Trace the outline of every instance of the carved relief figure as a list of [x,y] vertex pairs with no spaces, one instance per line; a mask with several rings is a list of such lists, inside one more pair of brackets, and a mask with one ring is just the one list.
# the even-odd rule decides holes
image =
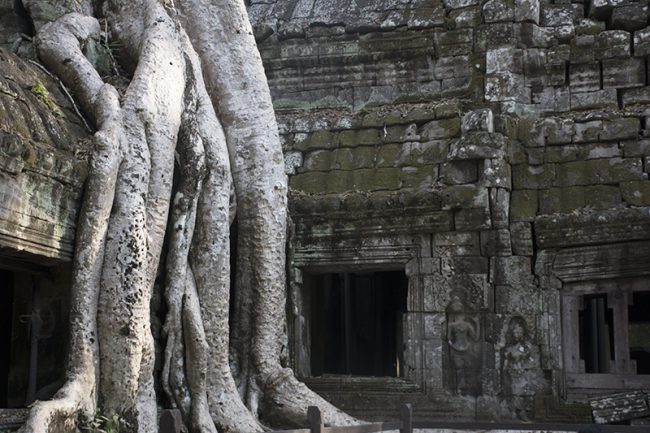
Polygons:
[[449,346],[451,366],[453,370],[453,388],[456,393],[472,394],[477,393],[480,386],[479,376],[481,353],[480,337],[481,333],[479,316],[468,303],[463,292],[454,290],[451,294],[451,299],[447,309],[447,342]]
[[532,344],[525,320],[520,316],[515,316],[509,321],[506,338],[506,345],[502,350],[502,387],[504,395],[511,397],[513,409],[517,418],[527,422],[532,399],[540,383],[540,359],[538,346]]

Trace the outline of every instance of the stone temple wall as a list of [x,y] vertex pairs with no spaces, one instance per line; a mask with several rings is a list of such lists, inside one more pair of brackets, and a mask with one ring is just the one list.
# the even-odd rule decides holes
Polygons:
[[[637,318],[650,287],[650,182],[648,178],[650,94],[648,71],[650,40],[648,0],[250,0],[249,8],[276,107],[290,187],[289,292],[289,363],[301,377],[342,407],[367,418],[386,418],[401,400],[415,402],[417,412],[430,417],[583,420],[585,399],[624,390],[650,390],[650,375],[637,373],[641,360],[630,355],[630,346],[650,354],[647,322]],[[57,290],[43,289],[43,297],[60,300],[60,316],[65,316],[65,267],[50,267],[70,260],[88,153],[87,135],[55,81],[36,68],[0,50],[0,179],[0,268],[48,276],[39,279]],[[409,282],[406,309],[402,315],[402,378],[310,377],[310,316],[305,298],[307,283],[322,273],[403,270]],[[594,369],[584,352],[584,322],[592,301],[607,303],[605,363]],[[7,29],[11,33],[25,32],[29,27],[21,24]],[[0,10],[13,9],[13,2],[0,0]],[[61,332],[45,326],[44,339]]]
[[[290,243],[290,336],[292,364],[301,375],[309,377],[309,316],[303,298],[305,277],[327,272],[404,269],[409,281],[407,311],[404,315],[405,378],[426,394],[439,415],[473,418],[569,418],[584,413],[563,404],[625,389],[650,389],[649,375],[638,375],[629,353],[628,308],[637,292],[650,290],[650,183],[648,177],[650,94],[647,69],[650,40],[647,1],[431,0],[252,0],[249,8],[276,107],[289,175],[292,228]],[[580,356],[580,324],[587,298],[599,294],[607,297],[607,308],[613,312],[611,360],[595,374]],[[343,390],[352,380],[329,389],[331,398],[355,408]],[[456,334],[471,338],[468,350],[454,350]]]

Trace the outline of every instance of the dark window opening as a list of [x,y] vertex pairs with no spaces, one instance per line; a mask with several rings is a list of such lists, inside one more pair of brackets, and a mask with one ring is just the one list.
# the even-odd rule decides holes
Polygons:
[[610,364],[614,357],[613,311],[607,307],[607,294],[597,294],[595,295],[584,296],[584,307],[580,314],[580,357],[584,360],[586,373],[608,373],[610,370]]
[[384,272],[343,273],[312,275],[306,285],[306,295],[310,309],[310,322],[311,372],[313,377],[325,374],[345,374],[361,376],[384,376],[397,377],[401,376],[402,356],[402,316],[406,309],[408,281],[403,271]]
[[14,285],[13,273],[5,270],[0,270],[0,407],[7,407],[7,401],[9,390],[9,378],[10,370],[11,350],[12,324]]
[[31,265],[11,261],[5,268],[5,263],[0,262],[0,408],[18,408],[28,406],[36,400],[46,400],[51,398],[64,382],[66,350],[68,346],[68,335],[69,297],[67,289],[70,285],[70,268],[66,266],[46,268],[37,266],[31,272]]
[[630,352],[630,359],[636,362],[636,370],[637,374],[650,374],[650,292],[645,291],[643,292],[634,292],[632,296],[632,301],[628,308],[628,329]]

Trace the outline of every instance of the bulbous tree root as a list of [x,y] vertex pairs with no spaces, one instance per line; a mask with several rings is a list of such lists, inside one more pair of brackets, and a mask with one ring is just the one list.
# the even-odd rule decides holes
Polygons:
[[[318,405],[332,425],[347,425],[359,423],[308,389],[283,364],[282,356],[285,334],[285,252],[287,209],[287,180],[269,90],[242,0],[182,0],[175,6],[155,0],[108,0],[102,7],[113,36],[121,42],[121,63],[134,74],[123,96],[104,82],[83,53],[84,45],[99,38],[100,27],[97,19],[77,12],[91,10],[84,0],[78,9],[38,29],[37,50],[43,62],[73,89],[78,101],[97,128],[84,201],[78,225],[72,287],[71,346],[66,383],[50,402],[37,402],[21,432],[59,432],[72,429],[79,417],[91,418],[99,405],[105,413],[121,414],[126,432],[157,432],[157,411],[153,377],[154,355],[149,305],[163,247],[166,241],[165,298],[168,307],[163,331],[166,338],[161,383],[168,400],[181,410],[184,422],[191,432],[262,432],[264,428],[257,419],[260,409],[268,420],[290,425],[305,424],[308,405]],[[229,333],[230,278],[230,227],[235,194],[238,219],[237,269],[234,327]]]

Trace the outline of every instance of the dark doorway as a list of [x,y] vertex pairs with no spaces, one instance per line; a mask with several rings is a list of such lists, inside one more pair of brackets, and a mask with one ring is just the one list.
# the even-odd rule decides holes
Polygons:
[[7,407],[8,387],[11,359],[12,316],[14,292],[14,277],[12,272],[0,269],[0,408]]
[[650,292],[646,291],[634,292],[632,296],[632,302],[628,307],[630,356],[630,358],[636,362],[636,370],[637,374],[650,374]]
[[585,373],[610,373],[610,360],[615,360],[614,347],[613,312],[607,305],[607,294],[597,294],[593,295],[584,296],[584,308],[580,313],[580,340],[581,358],[585,360]]
[[406,305],[408,281],[403,271],[392,271],[388,272],[365,272],[312,275],[306,285],[310,308],[311,371],[313,376],[319,376],[325,374],[345,374],[361,376],[385,376],[396,377],[400,376],[402,349],[402,315],[406,310]]

